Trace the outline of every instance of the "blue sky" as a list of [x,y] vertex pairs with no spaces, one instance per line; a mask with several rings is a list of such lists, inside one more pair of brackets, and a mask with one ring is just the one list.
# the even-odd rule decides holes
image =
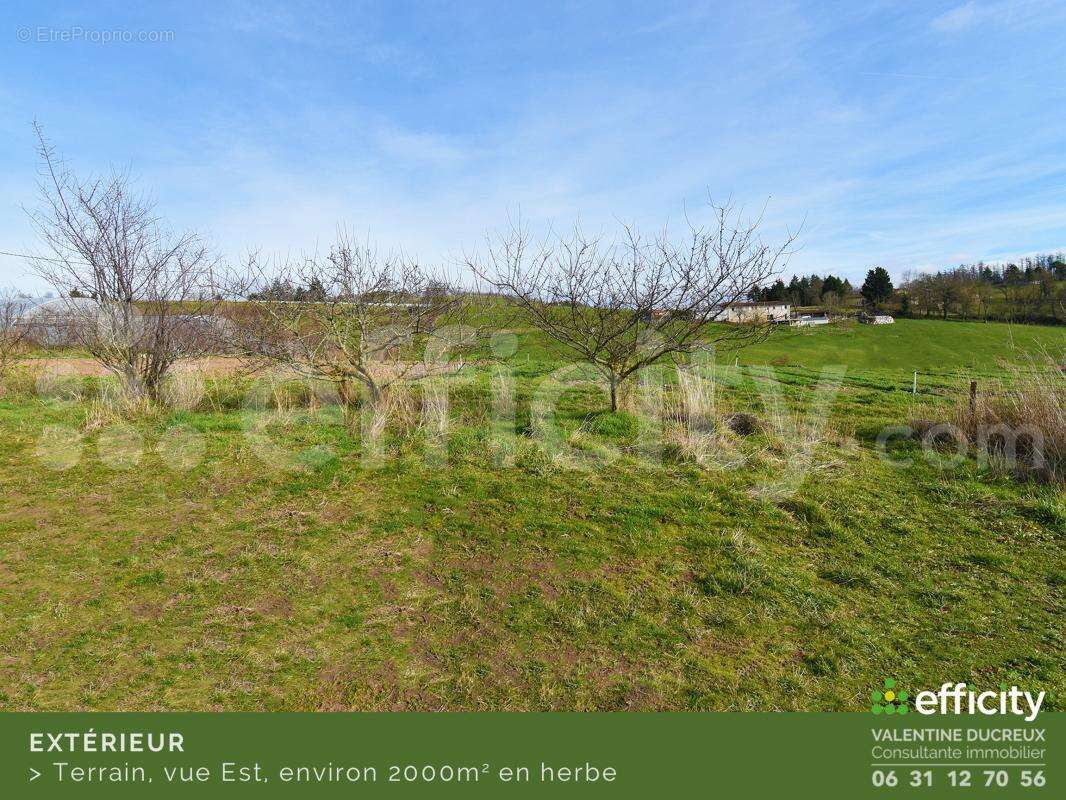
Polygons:
[[[451,259],[519,212],[530,225],[610,230],[619,220],[653,228],[700,214],[708,194],[758,211],[769,197],[765,220],[768,236],[804,222],[801,247],[786,271],[861,275],[877,264],[898,276],[907,269],[1066,248],[1066,3],[1040,0],[945,2],[735,3],[154,3],[150,4],[5,2],[0,12],[0,182],[0,250],[24,251],[37,246],[21,206],[35,203],[36,166],[31,121],[36,118],[72,166],[85,173],[129,166],[175,227],[202,230],[232,260],[251,248],[294,253],[327,242],[339,222],[366,231],[384,247],[401,246],[429,262]],[[173,31],[165,42],[39,41],[78,28],[87,31]],[[36,286],[20,260],[0,255],[0,285]]]

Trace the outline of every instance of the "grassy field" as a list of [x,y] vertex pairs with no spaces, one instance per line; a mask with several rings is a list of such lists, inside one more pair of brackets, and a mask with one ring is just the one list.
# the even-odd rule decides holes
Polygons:
[[996,323],[902,319],[890,326],[875,326],[852,323],[814,328],[792,328],[779,331],[767,341],[745,349],[740,355],[741,363],[758,364],[787,359],[787,363],[818,367],[825,364],[841,364],[856,372],[890,371],[908,375],[912,372],[973,371],[979,373],[995,372],[1000,361],[1016,361],[1045,350],[1061,350],[1065,339],[1062,328]]
[[[541,377],[564,362],[550,345],[525,332],[513,361],[519,396],[513,466],[497,466],[490,443],[488,367],[475,367],[454,385],[446,466],[427,463],[424,433],[390,430],[386,458],[374,466],[361,458],[359,435],[328,410],[298,407],[288,415],[242,411],[238,379],[219,380],[194,407],[119,418],[91,399],[44,398],[28,378],[11,381],[0,398],[0,705],[6,710],[105,709],[330,710],[353,709],[520,709],[861,710],[886,675],[908,688],[959,680],[990,688],[1004,681],[1049,692],[1045,707],[1063,710],[1066,506],[1059,486],[1017,482],[972,459],[944,468],[922,457],[915,443],[896,443],[892,455],[912,463],[894,467],[874,451],[878,428],[948,408],[968,375],[999,375],[1002,362],[1066,351],[1066,329],[904,319],[893,326],[789,330],[738,354],[720,354],[721,363],[774,364],[785,406],[799,413],[811,405],[820,368],[830,363],[848,366],[826,435],[794,488],[768,492],[805,454],[801,444],[767,432],[732,443],[736,468],[704,467],[668,449],[660,460],[641,453],[639,422],[632,413],[605,414],[603,394],[587,387],[565,394],[557,415],[571,444],[590,453],[612,445],[620,456],[593,470],[580,470],[546,454],[529,437],[529,401]],[[768,417],[758,384],[747,371],[722,390],[724,406]],[[255,446],[262,431],[293,455],[281,469]],[[41,448],[58,429],[80,437],[58,461]],[[909,394],[914,370],[922,373],[920,394]]]

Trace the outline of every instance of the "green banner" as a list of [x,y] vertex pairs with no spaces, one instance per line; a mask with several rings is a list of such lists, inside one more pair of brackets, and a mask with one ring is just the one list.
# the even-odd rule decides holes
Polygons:
[[556,795],[618,797],[693,796],[945,797],[1061,797],[1063,714],[1046,713],[1029,722],[1014,718],[961,715],[807,714],[152,714],[0,714],[0,788],[7,797],[355,797],[520,797]]

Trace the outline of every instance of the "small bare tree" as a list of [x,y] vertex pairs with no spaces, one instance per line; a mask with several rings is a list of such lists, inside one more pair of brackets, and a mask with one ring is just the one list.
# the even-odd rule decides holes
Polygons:
[[769,326],[754,315],[745,324],[715,325],[727,317],[730,307],[746,300],[752,288],[781,270],[796,238],[790,233],[781,244],[765,245],[758,233],[760,221],[741,221],[730,206],[714,206],[714,222],[704,228],[689,224],[684,240],[676,241],[665,231],[649,241],[631,227],[624,228],[621,242],[607,243],[576,230],[571,236],[536,244],[520,225],[489,241],[486,253],[465,260],[473,272],[512,300],[532,325],[567,349],[574,356],[597,366],[607,381],[612,412],[617,410],[620,390],[628,379],[645,366],[713,344],[720,347],[741,346],[763,336]]
[[458,371],[476,339],[477,329],[468,318],[471,294],[457,290],[404,255],[383,255],[342,229],[325,257],[315,256],[280,264],[263,263],[256,255],[249,257],[239,285],[228,290],[248,298],[234,312],[240,349],[251,358],[280,364],[303,376],[330,381],[347,412],[356,406],[364,391],[374,404],[392,384]]
[[110,177],[79,180],[56,155],[35,122],[42,168],[40,207],[29,214],[48,252],[31,258],[35,271],[64,297],[72,298],[63,311],[76,341],[108,370],[123,380],[129,392],[157,401],[164,378],[178,359],[203,355],[219,344],[202,335],[204,327],[189,323],[212,316],[219,304],[212,290],[217,259],[194,233],[172,234],[162,226],[152,202],[133,193],[128,175],[114,172]]
[[28,307],[28,302],[15,291],[8,289],[0,289],[0,378],[4,377],[21,354],[27,339],[27,331],[23,321],[24,312]]

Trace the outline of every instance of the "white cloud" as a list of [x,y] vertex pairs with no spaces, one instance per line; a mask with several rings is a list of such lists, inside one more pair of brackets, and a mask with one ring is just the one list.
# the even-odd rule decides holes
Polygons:
[[973,26],[983,15],[986,9],[980,9],[972,0],[938,16],[931,21],[930,26],[935,30],[947,33],[955,33]]
[[377,133],[377,143],[386,153],[404,162],[414,162],[427,163],[441,166],[461,162],[469,156],[467,150],[445,137],[439,135],[409,131],[390,126],[381,128]]
[[988,0],[984,2],[970,0],[930,20],[929,26],[935,31],[942,34],[956,34],[991,23],[998,32],[1043,29],[1052,30],[1062,19],[1063,4],[1058,0]]

